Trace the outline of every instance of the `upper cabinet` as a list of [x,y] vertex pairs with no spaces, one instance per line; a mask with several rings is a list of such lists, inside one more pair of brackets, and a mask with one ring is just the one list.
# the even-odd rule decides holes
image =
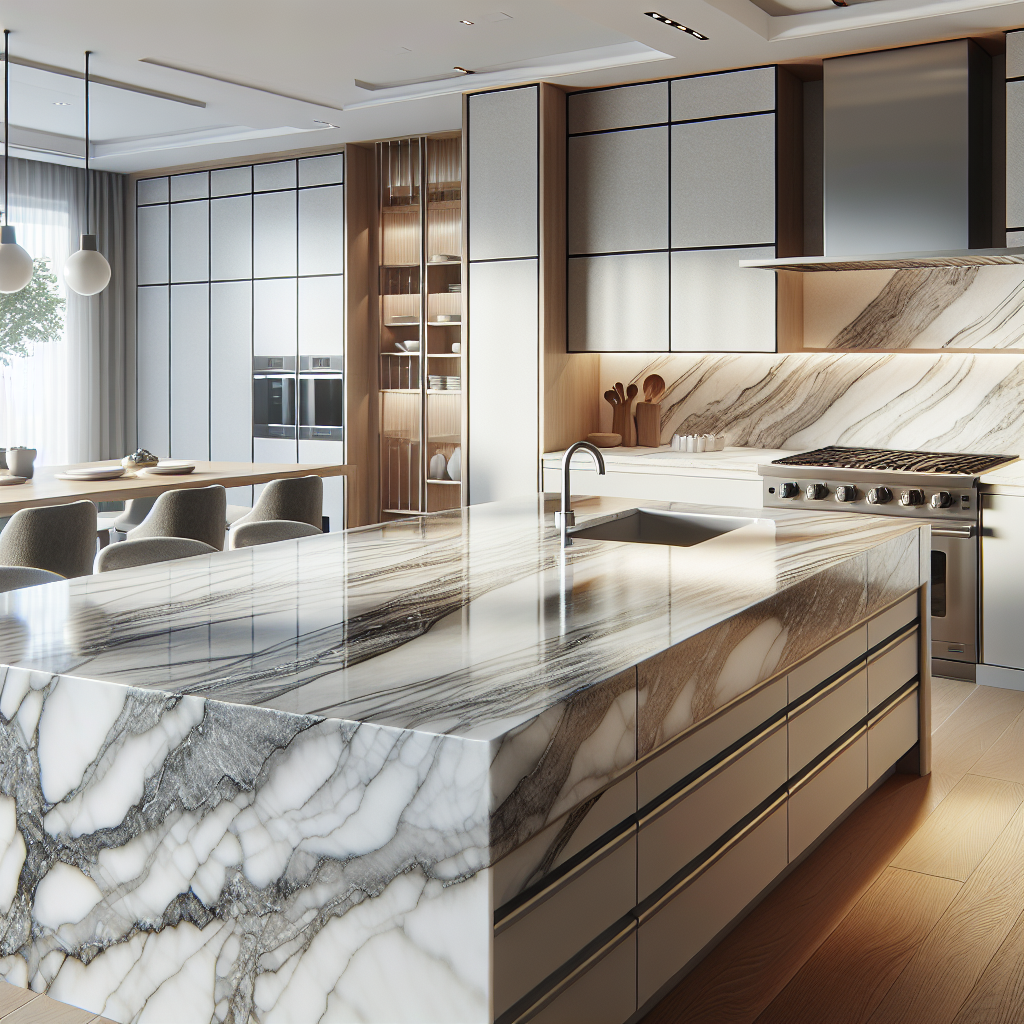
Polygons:
[[774,351],[776,347],[776,286],[773,275],[739,270],[739,259],[791,254],[792,239],[800,236],[800,204],[779,193],[783,172],[797,175],[796,190],[799,194],[801,89],[786,71],[774,68],[756,69],[571,93],[567,103],[568,346],[570,351]]

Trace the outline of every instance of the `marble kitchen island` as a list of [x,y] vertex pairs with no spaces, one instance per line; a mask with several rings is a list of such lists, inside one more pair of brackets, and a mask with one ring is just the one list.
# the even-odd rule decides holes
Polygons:
[[[927,734],[926,616],[921,616],[929,547],[926,525],[880,517],[645,503],[645,507],[751,519],[747,525],[692,547],[579,539],[563,556],[552,521],[555,502],[538,496],[302,540],[145,567],[0,595],[0,976],[121,1022],[627,1020],[918,740]],[[609,497],[575,501],[581,526],[628,509],[637,502]]]

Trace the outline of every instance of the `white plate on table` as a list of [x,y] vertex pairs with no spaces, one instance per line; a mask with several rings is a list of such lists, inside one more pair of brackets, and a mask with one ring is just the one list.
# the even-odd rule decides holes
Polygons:
[[27,478],[18,476],[2,475],[0,478],[0,485],[15,485],[25,483]]
[[155,475],[181,475],[193,472],[196,468],[196,464],[193,462],[178,460],[162,460],[155,466],[146,467],[142,472]]
[[120,478],[125,475],[125,467],[119,465],[113,466],[83,467],[69,470],[64,473],[56,474],[57,478],[62,480],[83,481],[100,480]]

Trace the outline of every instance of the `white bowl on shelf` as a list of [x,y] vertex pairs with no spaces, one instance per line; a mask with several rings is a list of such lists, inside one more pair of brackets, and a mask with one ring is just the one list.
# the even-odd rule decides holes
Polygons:
[[420,339],[408,339],[404,341],[396,343],[397,347],[402,351],[409,354],[414,354],[419,352],[420,346]]

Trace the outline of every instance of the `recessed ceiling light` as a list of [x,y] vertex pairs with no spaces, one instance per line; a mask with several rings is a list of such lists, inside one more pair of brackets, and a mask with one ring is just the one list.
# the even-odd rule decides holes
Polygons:
[[454,66],[453,70],[467,75],[474,74],[475,72],[460,66]]
[[53,105],[60,106],[70,106],[70,103],[65,101],[54,101]]
[[463,25],[470,26],[474,25],[474,21],[464,19],[460,19],[459,23]]
[[698,40],[703,41],[707,41],[709,37],[693,29],[663,15],[656,12],[644,12],[647,16],[661,23],[679,30],[692,36]]

